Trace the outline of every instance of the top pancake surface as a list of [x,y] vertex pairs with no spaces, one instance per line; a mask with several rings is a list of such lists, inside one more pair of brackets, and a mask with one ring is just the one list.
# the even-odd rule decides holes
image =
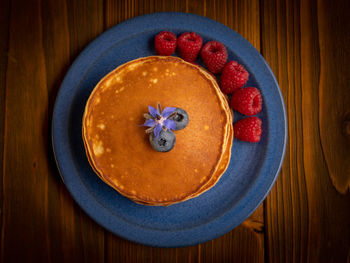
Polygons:
[[[131,198],[147,202],[175,202],[193,194],[209,181],[216,170],[226,147],[228,135],[228,127],[231,123],[227,110],[223,105],[224,101],[216,85],[199,68],[174,57],[148,57],[135,60],[120,66],[109,74],[96,86],[89,99],[85,111],[83,123],[83,135],[90,161],[99,175],[121,193]],[[189,116],[189,122],[186,128],[175,132],[176,138],[175,147],[170,152],[162,153],[155,151],[150,145],[148,137],[145,133],[145,127],[139,127],[144,121],[143,113],[148,112],[148,105],[155,107],[159,101],[163,108],[168,106],[184,108]]]

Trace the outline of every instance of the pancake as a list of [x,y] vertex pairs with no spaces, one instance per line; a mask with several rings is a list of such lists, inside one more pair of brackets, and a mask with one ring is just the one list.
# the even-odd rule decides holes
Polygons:
[[[174,57],[154,56],[133,60],[117,68],[107,75],[96,85],[87,102],[83,119],[83,138],[89,162],[96,173],[101,179],[123,195],[139,203],[151,205],[168,205],[186,200],[197,196],[212,187],[219,179],[229,163],[233,135],[231,111],[215,80],[201,68]],[[138,126],[144,122],[143,113],[148,112],[148,105],[155,106],[159,101],[163,107],[179,107],[184,109],[188,112],[190,121],[185,129],[175,132],[176,142],[174,149],[166,153],[157,152],[150,146],[148,136],[145,132],[145,128]]]
[[[229,137],[230,140],[231,138],[231,143],[228,144],[218,170],[214,174],[209,182],[203,186],[202,186],[200,190],[190,196],[186,197],[183,201],[182,199],[181,202],[198,196],[205,192],[214,186],[219,180],[223,174],[226,170],[229,164],[231,154],[231,150],[233,138],[233,133],[231,133]],[[142,202],[138,200],[134,199],[133,201],[134,201],[140,204],[158,206],[168,206],[174,204],[174,202],[152,203]]]

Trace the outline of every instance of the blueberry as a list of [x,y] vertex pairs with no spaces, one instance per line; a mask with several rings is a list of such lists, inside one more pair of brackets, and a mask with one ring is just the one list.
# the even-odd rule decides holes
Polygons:
[[177,114],[173,117],[170,118],[175,121],[176,125],[176,126],[175,130],[179,130],[183,129],[187,126],[189,119],[189,117],[186,111],[180,108],[176,108],[175,112],[177,112]]
[[158,138],[156,138],[153,132],[150,134],[149,138],[151,145],[156,151],[163,152],[167,152],[171,150],[174,146],[176,141],[176,137],[173,131],[169,130],[161,130],[160,134],[159,134]]

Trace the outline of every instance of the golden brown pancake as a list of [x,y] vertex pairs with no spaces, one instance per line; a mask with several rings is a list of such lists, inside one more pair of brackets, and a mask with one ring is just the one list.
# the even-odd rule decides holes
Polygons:
[[[216,82],[207,72],[200,68],[175,57],[168,57],[152,56],[131,61],[114,70],[102,79],[95,87],[87,103],[83,119],[83,139],[89,161],[94,170],[100,178],[123,195],[139,203],[151,205],[168,205],[195,197],[212,187],[219,179],[229,163],[233,134],[231,113],[227,103]],[[189,116],[189,122],[186,128],[179,131],[175,131],[176,141],[175,147],[169,152],[165,153],[157,152],[151,147],[144,127],[138,126],[144,122],[143,113],[148,112],[148,105],[155,106],[159,101],[163,107],[178,107],[186,110]]]
[[[231,133],[229,139],[231,139],[231,143],[228,144],[221,162],[219,168],[212,177],[210,181],[206,184],[202,186],[200,190],[190,196],[186,197],[183,201],[196,197],[200,195],[208,190],[214,186],[219,180],[221,176],[226,170],[230,160],[232,143],[233,139],[233,133]],[[175,203],[171,202],[155,203],[152,203],[142,202],[135,199],[133,200],[136,202],[142,204],[157,206],[156,205],[168,206]]]

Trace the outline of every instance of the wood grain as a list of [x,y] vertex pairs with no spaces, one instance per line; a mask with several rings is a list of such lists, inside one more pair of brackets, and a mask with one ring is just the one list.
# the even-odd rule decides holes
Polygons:
[[[320,57],[319,34],[320,30],[312,30],[316,25],[319,29],[318,21],[318,17],[315,13],[320,11],[321,6],[318,1],[317,8],[311,9],[311,3],[301,7],[301,22],[303,26],[301,26],[301,44],[304,48],[301,53],[301,60],[302,70],[309,71],[308,74],[302,74],[302,86],[307,87],[315,86],[319,88],[302,89],[303,122],[304,152],[304,164],[306,176],[306,182],[309,210],[309,227],[308,260],[331,262],[346,262],[349,258],[350,236],[350,230],[348,222],[350,222],[350,193],[342,194],[337,192],[330,180],[330,176],[322,148],[323,146],[320,136],[320,109],[322,105],[319,101],[319,95],[321,82]],[[328,16],[327,19],[330,24],[335,17]],[[337,135],[329,133],[329,137]],[[326,1],[321,5],[325,7]],[[328,12],[328,9],[321,12]],[[347,65],[340,65],[339,68]],[[312,10],[313,13],[306,10]],[[332,56],[331,52],[328,56]],[[337,81],[337,77],[333,80]]]
[[[348,47],[350,40],[350,25],[346,18],[350,5],[349,1],[336,1],[330,10],[326,1],[320,1],[317,8],[318,14],[319,41],[320,51],[320,78],[319,97],[320,109],[319,116],[320,136],[322,148],[329,175],[336,190],[343,194],[350,191],[350,89],[349,84],[350,80],[349,68],[346,65],[350,58],[350,51]],[[334,99],[329,101],[330,94]],[[331,69],[338,68],[335,72]]]
[[[33,261],[39,261],[43,262],[48,260],[47,211],[47,184],[48,164],[46,156],[47,136],[47,106],[48,98],[46,90],[46,74],[42,39],[40,7],[40,2],[28,2],[12,1],[10,14],[9,41],[8,59],[6,79],[5,126],[3,179],[3,208],[1,242],[1,258],[2,262],[19,261],[25,257]],[[30,244],[35,241],[36,245],[31,247]],[[17,251],[21,247],[21,254]]]
[[[9,1],[3,1],[0,10],[0,34],[4,39],[0,43],[0,101],[0,112],[5,113],[5,100],[6,96],[5,92],[6,86],[6,75],[8,47],[9,23],[9,15],[10,5]],[[0,139],[1,137],[0,146],[2,150],[4,146],[5,114],[2,114],[1,113],[0,122]],[[3,172],[3,151],[0,151],[0,168]],[[0,180],[0,192],[2,192],[2,183]]]
[[296,1],[295,3],[278,1],[264,1],[262,5],[262,53],[274,72],[283,94],[287,110],[288,120],[288,130],[289,138],[283,167],[279,177],[272,190],[265,201],[266,209],[265,213],[267,252],[267,258],[268,262],[304,262],[306,258],[305,249],[308,239],[307,231],[308,221],[308,216],[306,190],[304,176],[304,171],[302,155],[300,154],[303,150],[303,146],[301,106],[300,55],[300,20],[299,15],[300,5]]
[[[266,201],[266,237],[268,249],[267,262],[346,262],[349,252],[349,219],[349,193],[340,196],[331,183],[323,150],[324,145],[319,134],[338,137],[326,127],[320,127],[320,116],[325,116],[325,109],[321,102],[320,90],[323,85],[321,67],[325,65],[321,60],[321,56],[331,58],[331,52],[323,55],[320,49],[319,20],[321,1],[304,1],[300,3],[291,1],[280,2],[264,1],[262,6],[263,16],[263,31],[262,52],[275,73],[280,85],[286,104],[289,123],[289,140],[285,160],[281,174]],[[323,23],[331,23],[331,18],[328,11],[324,10],[327,14]],[[345,164],[348,156],[339,156],[339,162]],[[328,95],[328,103],[335,103]],[[332,147],[334,152],[334,144],[327,143],[328,147]],[[338,178],[344,178],[346,174],[340,174]],[[349,147],[346,154],[349,155]],[[342,91],[337,88],[337,92]]]
[[[5,133],[6,105],[6,73],[8,57],[7,54],[8,54],[9,26],[10,20],[9,22],[10,5],[10,1],[0,1],[0,36],[3,36],[0,42],[0,114],[1,112],[0,119],[0,168],[1,174],[4,174],[4,153],[5,137]],[[0,181],[0,226],[2,226],[3,218],[3,176]],[[2,245],[2,238],[0,238],[0,252]],[[1,261],[1,255],[0,258]]]
[[[60,83],[70,63],[68,24],[67,23],[67,5],[63,2],[57,4],[53,1],[48,1],[42,4],[43,34],[43,44],[45,52],[45,63],[47,75],[46,85],[49,100],[48,107],[48,123],[50,122],[53,109],[53,104],[59,88]],[[50,260],[55,262],[64,261],[73,261],[78,259],[77,254],[72,243],[76,243],[75,228],[75,222],[74,203],[72,199],[67,197],[67,191],[61,182],[59,175],[48,177],[48,189],[51,189],[48,193],[48,213],[49,235],[57,241],[50,241]],[[53,162],[55,157],[50,153],[50,145],[48,141],[48,154]],[[57,174],[56,169],[53,165],[50,168],[53,173]],[[56,249],[51,249],[53,244]],[[54,48],[58,46],[61,48]]]
[[[44,39],[45,57],[47,77],[47,91],[49,95],[49,103],[48,108],[49,116],[48,123],[51,123],[51,118],[54,102],[60,85],[65,74],[68,69],[71,62],[79,51],[91,40],[89,37],[93,37],[102,32],[102,3],[95,4],[87,1],[83,1],[75,4],[79,6],[81,12],[86,11],[87,6],[96,9],[96,13],[91,17],[96,22],[100,21],[100,23],[89,23],[89,18],[76,13],[68,13],[68,9],[72,9],[77,8],[67,5],[65,1],[59,2],[50,0],[43,3],[43,12],[42,10]],[[74,262],[79,261],[104,262],[104,230],[97,225],[78,208],[70,197],[57,172],[55,165],[51,167],[53,173],[58,175],[54,177],[49,177],[48,184],[49,191],[48,196],[49,206],[48,217],[50,228],[49,227],[51,237],[57,239],[54,244],[58,243],[58,247],[49,249],[51,251],[50,258],[52,262]],[[54,161],[51,151],[50,143],[49,142],[48,153]],[[75,34],[71,32],[82,32],[82,34]],[[69,23],[69,21],[74,21],[74,23]]]
[[[0,0],[0,168],[2,172],[0,184],[0,262],[239,262],[350,262],[350,112],[349,63],[350,24],[347,17],[350,10],[350,2],[346,0],[337,1],[315,0],[298,1],[286,0],[251,0],[245,1],[213,0],[124,0],[71,0],[46,0],[42,1]],[[289,136],[285,160],[280,175],[265,202],[242,224],[222,237],[196,246],[181,248],[155,248],[133,243],[109,233],[90,219],[71,198],[62,181],[56,167],[51,147],[50,126],[53,107],[61,82],[70,65],[87,44],[105,30],[132,17],[144,14],[164,11],[175,11],[195,13],[214,19],[230,27],[246,38],[265,58],[275,74],[284,97],[287,111]]]

